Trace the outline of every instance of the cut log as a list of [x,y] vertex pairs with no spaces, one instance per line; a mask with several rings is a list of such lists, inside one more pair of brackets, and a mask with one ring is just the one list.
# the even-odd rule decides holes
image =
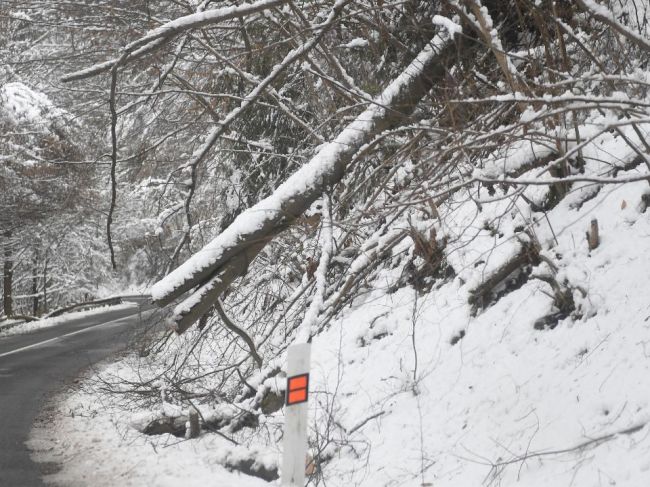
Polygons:
[[270,467],[261,462],[258,462],[252,454],[250,458],[241,458],[235,457],[231,458],[227,458],[223,465],[226,469],[233,471],[238,471],[244,474],[260,478],[268,482],[270,482],[279,479],[278,468],[274,466]]
[[272,414],[280,410],[284,405],[285,398],[283,394],[270,390],[264,394],[259,406],[263,414],[268,415]]
[[554,311],[535,321],[534,328],[538,330],[553,329],[557,326],[560,321],[572,315],[580,315],[576,311],[576,305],[573,296],[573,292],[571,288],[561,284],[555,279],[554,275],[550,276],[538,275],[534,277],[545,282],[552,288],[554,297],[553,301]]
[[645,213],[648,207],[650,207],[650,193],[647,193],[642,195],[641,199],[640,210],[641,213]]
[[184,437],[186,433],[186,423],[187,417],[177,416],[179,417],[161,417],[150,421],[142,431],[143,434],[152,435],[171,434],[178,437]]

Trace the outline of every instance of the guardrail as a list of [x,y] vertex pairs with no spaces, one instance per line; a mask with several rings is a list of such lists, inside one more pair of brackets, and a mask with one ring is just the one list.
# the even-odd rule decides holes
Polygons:
[[70,312],[78,310],[84,310],[91,309],[102,306],[115,306],[129,301],[136,302],[143,300],[150,300],[150,296],[146,295],[122,295],[81,303],[77,303],[60,308],[40,317],[36,317],[23,315],[15,315],[10,318],[20,320],[15,322],[4,324],[0,324],[0,331],[12,328],[23,323],[44,319],[57,317]]

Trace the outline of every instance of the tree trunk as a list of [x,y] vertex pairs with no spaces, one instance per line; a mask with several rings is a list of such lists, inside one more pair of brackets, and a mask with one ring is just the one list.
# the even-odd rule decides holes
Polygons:
[[38,275],[39,271],[38,264],[38,251],[39,250],[35,249],[32,264],[33,264],[32,279],[32,299],[33,297],[32,313],[33,317],[38,315],[39,302],[38,283]]
[[13,256],[10,242],[12,235],[11,231],[8,230],[3,233],[4,241],[4,253],[3,276],[3,306],[4,312],[7,317],[11,317],[13,314],[13,300],[12,296],[13,274]]
[[47,268],[48,264],[47,249],[44,258],[43,281],[43,312],[46,313],[48,312],[48,304],[47,287],[48,283]]

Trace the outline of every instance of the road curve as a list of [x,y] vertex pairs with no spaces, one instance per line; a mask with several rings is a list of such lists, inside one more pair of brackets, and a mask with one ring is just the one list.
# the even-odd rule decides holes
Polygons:
[[150,314],[151,307],[142,300],[129,309],[109,310],[103,313],[71,320],[64,323],[25,334],[0,338],[0,485],[8,487],[43,487],[41,466],[31,461],[30,453],[25,444],[35,419],[48,394],[60,387],[65,381],[73,378],[83,369],[122,350],[137,333],[142,331],[144,318]]

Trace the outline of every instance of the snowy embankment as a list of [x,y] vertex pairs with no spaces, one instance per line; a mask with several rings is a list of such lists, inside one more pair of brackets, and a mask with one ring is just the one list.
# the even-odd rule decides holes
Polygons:
[[13,321],[4,323],[0,323],[0,337],[4,337],[12,335],[28,333],[36,330],[61,324],[69,321],[92,316],[99,314],[105,313],[109,308],[116,311],[129,309],[133,308],[137,310],[138,304],[133,302],[114,305],[99,306],[93,309],[82,311],[72,311],[56,317],[39,319],[34,321],[24,322]]
[[[621,185],[576,187],[549,212],[530,215],[530,209],[506,199],[483,205],[479,212],[474,201],[446,204],[444,233],[457,236],[455,248],[447,250],[447,260],[457,275],[423,295],[406,286],[390,293],[385,285],[398,279],[401,268],[383,270],[365,295],[356,299],[313,344],[313,385],[311,446],[320,452],[322,474],[328,486],[375,485],[437,486],[514,485],[537,486],[650,485],[650,256],[650,214],[647,181]],[[148,413],[124,414],[120,398],[96,392],[76,391],[58,406],[54,429],[34,433],[38,459],[58,462],[64,468],[50,479],[65,485],[134,485],[239,486],[268,485],[265,481],[223,468],[234,458],[255,458],[259,464],[274,466],[279,454],[283,410],[260,418],[259,428],[239,431],[237,447],[219,435],[205,432],[197,439],[185,441],[171,435],[145,436],[133,427]],[[529,276],[502,292],[485,308],[471,306],[471,292],[521,249],[523,236],[516,227],[531,215],[537,219],[530,232],[540,247],[541,263],[533,267]],[[548,274],[571,291],[575,310],[546,326],[543,318],[554,313],[553,293],[546,278]],[[135,377],[134,368],[122,362],[107,365],[103,376]],[[590,252],[584,236],[594,218],[599,222],[600,244]],[[266,381],[265,386],[283,388],[280,376]],[[393,252],[411,251],[407,242]],[[205,416],[219,413],[199,407]]]

